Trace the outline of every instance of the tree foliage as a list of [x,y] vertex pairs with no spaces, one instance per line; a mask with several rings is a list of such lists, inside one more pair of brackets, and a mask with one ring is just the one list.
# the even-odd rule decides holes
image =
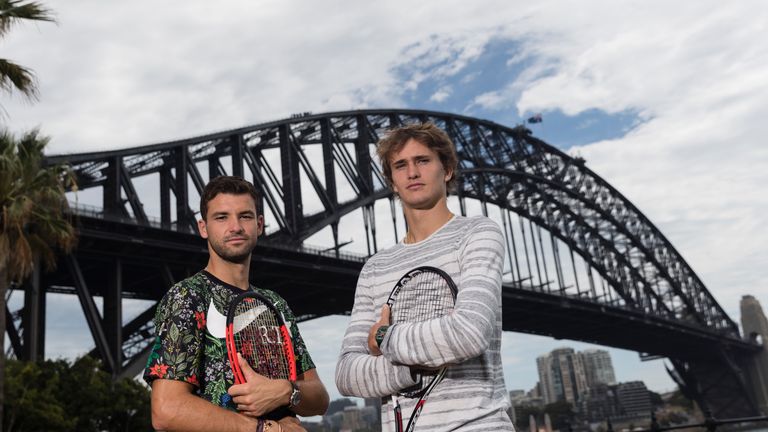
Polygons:
[[564,400],[548,404],[542,407],[527,405],[518,406],[514,407],[517,420],[515,424],[521,429],[526,429],[530,427],[530,415],[535,419],[537,427],[543,428],[545,421],[545,414],[549,415],[553,429],[568,430],[569,426],[574,424],[575,414],[572,405],[568,402]]
[[575,414],[572,406],[568,401],[563,400],[548,404],[544,408],[544,412],[549,414],[553,429],[566,430],[574,423],[574,416]]
[[11,133],[6,130],[0,130],[0,271],[6,271],[7,281],[22,280],[32,272],[35,257],[42,257],[49,268],[56,263],[55,247],[68,251],[73,247],[75,239],[74,229],[65,214],[67,207],[65,192],[67,187],[74,188],[74,177],[67,166],[46,166],[44,160],[44,150],[49,141],[49,137],[42,137],[36,129],[24,134],[18,139]]
[[113,382],[111,375],[103,371],[100,362],[86,355],[72,363],[63,360],[39,362],[7,361],[6,400],[4,426],[6,431],[136,431],[151,430],[150,392],[147,388],[135,380],[125,379]]
[[[55,22],[51,11],[38,2],[26,2],[22,0],[0,0],[0,38],[6,35],[14,25],[25,20],[32,21],[42,21]],[[34,72],[30,69],[19,65],[7,59],[0,58],[0,89],[10,93],[14,90],[18,91],[28,98],[33,100],[37,98],[37,84]]]
[[[68,252],[74,245],[76,238],[74,229],[66,215],[67,203],[65,193],[66,188],[75,188],[74,177],[69,168],[61,166],[46,166],[44,159],[44,151],[49,139],[41,136],[37,130],[33,130],[18,137],[6,130],[0,130],[0,347],[4,347],[6,324],[6,292],[11,282],[21,282],[31,273],[37,260],[41,259],[50,268],[55,265],[57,250]],[[4,371],[5,353],[3,349],[0,353],[0,408],[3,404]]]

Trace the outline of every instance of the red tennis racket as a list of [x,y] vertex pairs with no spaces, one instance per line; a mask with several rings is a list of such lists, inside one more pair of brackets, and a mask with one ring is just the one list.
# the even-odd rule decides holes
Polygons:
[[262,375],[274,379],[286,379],[292,382],[296,380],[297,374],[292,338],[283,315],[268,298],[258,293],[249,291],[239,295],[231,302],[227,315],[226,330],[226,347],[231,368],[234,374],[236,384],[242,384],[246,382],[237,358],[237,352],[246,360],[253,370]]
[[[441,317],[453,311],[457,294],[457,289],[456,285],[449,275],[442,270],[434,267],[422,266],[409,271],[396,283],[387,301],[391,311],[390,320],[391,324],[419,322]],[[443,367],[436,371],[420,371],[419,375],[420,379],[416,385],[401,391],[392,397],[395,419],[395,426],[396,432],[413,432],[417,420],[431,392],[440,382],[446,374],[447,367]],[[403,429],[402,413],[397,396],[419,399],[416,404],[405,429]]]

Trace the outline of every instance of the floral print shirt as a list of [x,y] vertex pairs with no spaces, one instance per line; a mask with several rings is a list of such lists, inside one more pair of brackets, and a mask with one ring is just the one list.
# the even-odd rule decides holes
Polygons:
[[[143,377],[148,384],[158,378],[188,382],[195,386],[195,394],[217,405],[234,410],[235,406],[227,390],[234,382],[234,376],[229,365],[225,340],[226,313],[231,300],[244,291],[218,279],[206,271],[202,271],[172,286],[159,304],[155,317],[156,338]],[[297,373],[301,374],[315,367],[302,339],[293,314],[284,299],[272,291],[260,289],[252,286],[249,288],[269,298],[283,314],[293,336]]]

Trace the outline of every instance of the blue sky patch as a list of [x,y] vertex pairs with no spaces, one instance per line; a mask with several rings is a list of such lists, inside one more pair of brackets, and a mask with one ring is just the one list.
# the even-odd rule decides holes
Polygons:
[[[636,111],[628,110],[613,114],[597,109],[590,109],[573,116],[566,115],[559,110],[542,112],[542,123],[527,125],[534,135],[550,144],[562,149],[566,150],[573,146],[579,146],[603,140],[621,138],[643,121]],[[528,117],[534,113],[529,113]]]
[[[632,109],[617,113],[607,113],[598,109],[590,109],[573,116],[565,115],[561,110],[542,111],[543,122],[536,124],[527,124],[525,120],[537,113],[527,112],[520,116],[516,107],[520,95],[509,88],[535,59],[523,56],[521,46],[524,41],[494,39],[487,44],[480,55],[453,75],[439,74],[438,70],[447,68],[459,57],[459,52],[452,52],[450,56],[433,61],[429,59],[434,50],[428,51],[425,55],[395,69],[395,73],[402,82],[410,82],[420,76],[417,88],[404,92],[403,99],[409,108],[432,110],[460,114],[493,121],[506,126],[513,126],[524,123],[532,130],[534,135],[561,149],[566,150],[573,146],[583,145],[598,141],[622,137],[642,121],[638,113]],[[504,99],[489,108],[471,102],[478,96],[496,92]]]

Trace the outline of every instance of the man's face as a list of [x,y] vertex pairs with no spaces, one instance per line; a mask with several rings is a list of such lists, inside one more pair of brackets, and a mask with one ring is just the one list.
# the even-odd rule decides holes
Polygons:
[[403,206],[416,209],[431,209],[440,199],[445,199],[447,190],[446,182],[451,178],[453,172],[446,172],[437,153],[418,141],[409,139],[401,150],[393,155],[390,161],[393,191],[399,195]]
[[211,252],[226,261],[240,264],[250,259],[250,255],[257,242],[257,237],[263,232],[263,217],[257,214],[256,205],[252,197],[248,194],[238,195],[220,193],[208,202],[207,214],[203,220],[198,221],[199,234],[208,241]]

